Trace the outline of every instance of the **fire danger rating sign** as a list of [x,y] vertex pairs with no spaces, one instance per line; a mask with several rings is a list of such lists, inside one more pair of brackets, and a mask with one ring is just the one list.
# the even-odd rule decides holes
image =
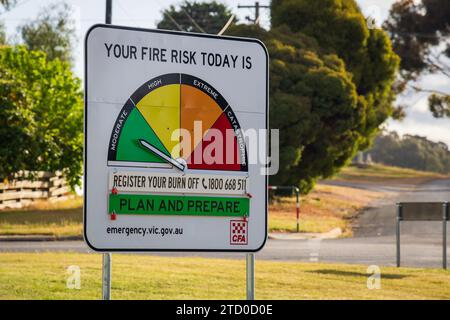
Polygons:
[[[255,39],[239,38],[132,28],[109,25],[95,25],[87,33],[85,39],[85,103],[84,230],[85,241],[95,251],[235,251],[252,252],[262,249],[267,236],[267,180],[268,76],[268,54],[263,44]],[[135,232],[115,232],[119,230],[165,230],[165,232],[146,232],[142,235]]]

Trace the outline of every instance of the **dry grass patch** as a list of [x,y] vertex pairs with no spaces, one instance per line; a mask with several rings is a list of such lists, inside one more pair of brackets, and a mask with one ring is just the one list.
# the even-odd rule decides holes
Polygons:
[[[339,186],[333,186],[318,184],[310,194],[301,198],[300,213],[300,232],[327,232],[334,228],[341,228],[346,236],[351,234],[350,222],[355,215],[372,201],[384,195],[378,192]],[[270,231],[296,232],[296,228],[295,197],[281,197],[276,199],[269,207],[269,227]]]
[[37,201],[30,206],[24,209],[20,209],[5,211],[0,211],[0,235],[35,235],[64,236],[82,235],[82,200],[81,196],[66,200],[53,202],[47,201]]

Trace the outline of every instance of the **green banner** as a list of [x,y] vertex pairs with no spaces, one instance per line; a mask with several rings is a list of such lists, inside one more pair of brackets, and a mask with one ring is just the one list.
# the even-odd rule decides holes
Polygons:
[[151,215],[173,215],[196,216],[223,216],[238,217],[249,216],[249,199],[236,197],[216,197],[194,196],[178,196],[156,195],[126,194],[109,194],[109,213],[124,214]]

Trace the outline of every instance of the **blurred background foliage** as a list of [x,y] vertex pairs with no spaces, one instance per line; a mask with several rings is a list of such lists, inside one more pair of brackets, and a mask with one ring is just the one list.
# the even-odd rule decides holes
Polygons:
[[[436,0],[399,0],[392,8],[384,29],[370,27],[355,0],[272,0],[271,5],[271,27],[267,30],[256,24],[243,24],[235,19],[226,35],[254,37],[263,41],[270,54],[270,128],[280,129],[280,169],[277,175],[270,177],[270,183],[276,185],[297,185],[307,194],[318,179],[331,177],[350,161],[358,151],[367,150],[380,132],[381,125],[389,118],[401,118],[404,114],[402,108],[395,105],[396,94],[402,91],[407,83],[425,72],[444,72],[429,61],[431,48],[448,40],[448,1]],[[74,38],[70,7],[60,4],[44,8],[35,19],[25,23],[18,28],[19,44],[9,42],[0,23],[0,84],[3,126],[0,135],[3,141],[0,175],[6,177],[18,170],[66,170],[72,184],[77,184],[82,173],[82,91],[80,83],[71,70]],[[214,1],[201,2],[185,1],[178,6],[170,6],[163,12],[157,28],[217,34],[233,14],[232,10],[222,3]],[[448,116],[448,96],[434,92],[429,98],[431,111],[437,116]],[[15,5],[14,0],[0,0],[0,8],[7,10]],[[441,46],[445,55],[449,53],[448,46]],[[11,132],[17,132],[17,139],[10,136]],[[66,113],[59,112],[63,107]]]
[[405,135],[401,137],[395,132],[382,132],[375,140],[372,148],[366,152],[374,162],[394,166],[414,169],[424,171],[428,171],[446,174],[450,172],[450,152],[446,143],[439,142],[434,142],[420,136],[414,135]]

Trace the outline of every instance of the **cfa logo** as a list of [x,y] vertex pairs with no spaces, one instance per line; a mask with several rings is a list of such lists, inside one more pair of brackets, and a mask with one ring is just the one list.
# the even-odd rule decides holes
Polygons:
[[246,220],[231,220],[230,223],[230,244],[233,245],[247,245],[248,243],[248,221]]

